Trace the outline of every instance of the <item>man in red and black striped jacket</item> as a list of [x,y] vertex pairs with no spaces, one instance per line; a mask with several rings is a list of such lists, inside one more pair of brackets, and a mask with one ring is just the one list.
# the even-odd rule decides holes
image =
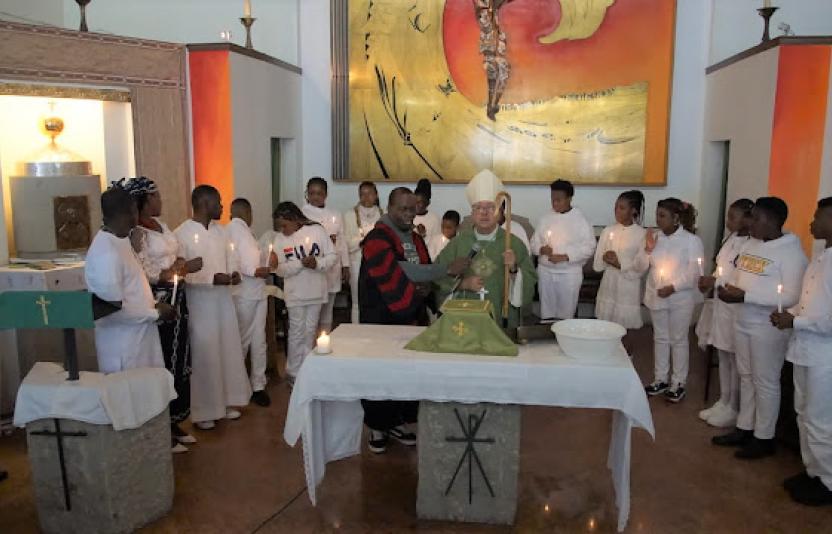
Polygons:
[[[453,276],[465,272],[470,261],[463,257],[448,266],[431,264],[429,253],[422,237],[413,231],[412,223],[416,212],[416,197],[409,189],[400,187],[390,193],[387,212],[362,242],[362,259],[359,277],[359,296],[360,322],[364,324],[415,325],[427,325],[427,304],[433,281],[446,276]],[[370,401],[362,400],[365,413],[364,421],[370,429],[369,448],[376,453],[385,452],[389,436],[407,445],[415,445],[417,437],[403,425],[416,422],[418,401]]]

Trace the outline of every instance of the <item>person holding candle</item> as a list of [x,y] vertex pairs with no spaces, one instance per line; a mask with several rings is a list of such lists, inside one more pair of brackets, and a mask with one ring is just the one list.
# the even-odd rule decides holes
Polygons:
[[416,215],[413,222],[414,228],[419,235],[423,238],[426,243],[430,243],[434,237],[442,235],[440,217],[435,213],[428,210],[431,202],[432,192],[432,186],[430,180],[423,178],[418,181],[415,191],[416,199]]
[[193,191],[191,197],[193,212],[192,218],[182,223],[175,232],[182,256],[189,259],[202,257],[203,269],[186,276],[185,292],[189,305],[189,332],[193,365],[191,380],[191,418],[197,428],[204,430],[214,429],[216,421],[223,419],[238,419],[242,413],[232,407],[247,405],[252,394],[245,367],[240,336],[231,288],[241,283],[241,277],[238,271],[236,254],[232,254],[227,230],[216,222],[221,218],[223,208],[219,192],[210,185],[199,185]]
[[289,317],[287,348],[287,380],[292,386],[305,357],[313,349],[322,308],[329,301],[330,289],[327,273],[339,260],[328,230],[322,225],[311,220],[293,202],[281,202],[274,211],[280,230],[276,236],[273,245],[278,257],[277,274],[284,279],[284,298]]
[[578,208],[571,206],[575,187],[567,180],[556,180],[550,185],[552,211],[541,219],[531,240],[531,252],[539,257],[538,269],[538,289],[540,296],[541,318],[545,320],[574,318],[577,308],[580,288],[583,281],[583,267],[587,260],[594,255],[596,243],[593,228]]
[[645,231],[642,225],[644,210],[644,196],[639,190],[621,192],[615,204],[614,213],[616,223],[603,230],[594,256],[593,269],[597,272],[604,272],[596,299],[596,318],[615,322],[629,329],[637,329],[643,326],[641,307],[642,294],[641,281],[646,269],[636,267],[635,258],[644,245]]
[[344,213],[345,233],[350,260],[350,285],[352,306],[351,311],[351,322],[356,325],[359,321],[358,280],[361,258],[361,244],[365,237],[384,213],[380,207],[377,189],[373,182],[366,181],[359,184],[359,202],[350,210]]
[[[755,202],[750,230],[751,239],[744,246],[736,262],[736,269],[730,282],[717,289],[718,298],[727,303],[740,303],[735,322],[735,347],[737,367],[740,378],[740,407],[735,430],[712,440],[715,445],[741,447],[734,456],[743,459],[756,459],[775,454],[774,434],[780,406],[780,378],[790,333],[778,329],[770,323],[771,312],[777,309],[778,301],[788,308],[798,303],[803,274],[808,263],[798,238],[793,233],[784,233],[782,228],[788,216],[788,207],[782,199],[775,197],[762,197]],[[782,292],[778,293],[778,286],[782,286]]]
[[198,272],[202,266],[202,259],[198,257],[186,262],[182,256],[177,238],[160,218],[162,210],[162,200],[155,183],[144,176],[129,180],[124,186],[136,203],[139,214],[139,224],[131,234],[131,242],[153,292],[159,300],[171,304],[177,311],[177,320],[162,323],[158,325],[165,366],[174,378],[174,386],[178,397],[170,402],[172,450],[175,454],[188,451],[185,445],[195,443],[196,439],[183,430],[180,425],[190,414],[190,394],[191,354],[188,333],[188,312],[184,286],[181,281],[188,273]]
[[832,505],[832,395],[832,196],[819,200],[810,229],[813,237],[824,242],[825,248],[811,263],[804,276],[798,305],[782,313],[772,313],[770,320],[780,330],[792,332],[786,358],[794,365],[793,375],[795,390],[794,402],[800,438],[801,455],[805,466],[804,471],[785,480],[784,485],[794,501],[811,506]]
[[443,215],[441,227],[441,234],[433,237],[427,244],[431,258],[434,261],[451,240],[455,238],[457,234],[461,218],[460,213],[454,210],[449,210]]
[[243,357],[250,353],[250,383],[253,391],[251,399],[257,405],[265,407],[270,405],[270,399],[265,389],[267,382],[266,373],[268,353],[266,335],[267,303],[266,284],[265,279],[269,277],[272,267],[276,265],[267,247],[265,252],[260,248],[251,231],[253,217],[251,204],[247,199],[237,198],[231,204],[231,220],[227,227],[232,249],[240,268],[241,283],[236,289],[233,296],[241,339]]
[[336,211],[326,208],[326,201],[328,194],[328,186],[326,181],[319,177],[313,177],[307,182],[306,193],[307,203],[301,208],[307,218],[322,225],[330,236],[335,248],[338,261],[327,269],[329,288],[329,298],[322,308],[319,321],[319,329],[331,332],[333,321],[333,314],[335,299],[342,286],[342,281],[350,281],[350,258],[344,231],[344,225],[342,215]]
[[689,331],[697,297],[695,290],[699,276],[698,258],[704,257],[704,249],[701,239],[694,234],[696,211],[693,206],[676,198],[667,198],[659,202],[656,211],[656,222],[659,230],[646,232],[644,245],[635,257],[635,270],[649,270],[643,304],[650,310],[654,335],[654,381],[645,387],[647,395],[654,396],[663,394],[668,401],[678,403],[686,396],[685,386],[689,367]]
[[[712,345],[717,351],[719,362],[720,398],[714,405],[699,412],[699,418],[716,427],[731,427],[735,425],[739,408],[739,375],[737,371],[734,343],[734,331],[738,304],[730,304],[716,298],[711,303],[713,311],[710,317],[710,324],[705,329],[705,338],[699,340],[701,346]],[[743,198],[732,203],[726,215],[725,225],[729,233],[717,255],[713,274],[699,278],[699,289],[704,295],[714,291],[715,287],[723,285],[732,279],[735,267],[735,262],[741,250],[749,240],[749,234],[752,218],[753,201]]]

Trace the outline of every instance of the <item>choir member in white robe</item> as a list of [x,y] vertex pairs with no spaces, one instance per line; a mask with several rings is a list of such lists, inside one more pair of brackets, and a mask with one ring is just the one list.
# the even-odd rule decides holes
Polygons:
[[85,268],[85,277],[88,290],[100,299],[114,304],[120,309],[95,321],[95,337],[99,371],[107,374],[141,367],[164,367],[164,360],[156,321],[163,319],[171,319],[175,317],[174,309],[166,303],[156,303],[143,270],[135,255],[128,236],[137,223],[138,217],[137,207],[131,196],[119,184],[115,184],[101,195],[101,202],[104,225],[96,235],[87,253]]
[[720,299],[728,303],[740,303],[735,325],[735,346],[737,367],[740,378],[740,407],[735,430],[731,433],[713,438],[713,443],[722,446],[741,446],[734,456],[744,459],[758,459],[775,453],[774,433],[779,413],[781,392],[780,379],[789,339],[789,332],[780,330],[771,324],[770,314],[781,306],[784,310],[798,303],[803,275],[808,262],[798,238],[793,233],[784,233],[782,227],[788,216],[788,208],[784,201],[775,197],[761,197],[754,204],[750,239],[743,248],[737,260],[736,270],[731,280],[717,291]]
[[[735,303],[729,304],[715,297],[712,301],[712,312],[710,316],[710,325],[705,330],[705,338],[699,340],[700,346],[713,346],[717,351],[719,363],[720,397],[714,405],[700,412],[698,417],[714,427],[735,427],[739,407],[739,376],[736,365],[735,346],[735,329],[736,315],[740,305]],[[734,274],[736,260],[749,239],[749,230],[752,219],[751,215],[754,203],[749,199],[739,199],[732,204],[726,215],[726,227],[731,233],[725,240],[717,255],[715,270],[711,276],[701,277],[699,287],[701,292],[708,293],[732,278]]]
[[359,202],[354,207],[343,214],[345,229],[345,235],[350,261],[350,287],[352,304],[351,309],[351,322],[357,324],[359,320],[358,282],[361,260],[361,244],[366,236],[373,228],[384,213],[379,205],[377,188],[373,182],[365,181],[359,185]]
[[640,329],[643,325],[641,310],[642,290],[642,280],[646,269],[637,267],[635,259],[639,252],[644,247],[645,229],[639,224],[643,217],[644,197],[640,191],[633,190],[622,193],[618,198],[615,205],[616,224],[604,228],[595,253],[593,268],[596,272],[603,272],[601,283],[596,299],[595,315],[599,319],[615,322],[629,329]]
[[233,201],[231,207],[232,219],[227,228],[231,242],[234,246],[232,252],[239,266],[242,282],[236,287],[233,295],[241,337],[243,358],[250,353],[250,381],[253,392],[251,400],[261,406],[270,406],[270,399],[265,389],[267,382],[266,374],[268,351],[266,335],[266,325],[268,305],[265,280],[270,274],[270,250],[268,246],[264,249],[259,246],[252,233],[251,226],[253,217],[251,204],[247,199],[238,198]]
[[191,381],[191,417],[198,428],[205,430],[213,428],[216,421],[224,418],[235,419],[240,418],[240,412],[230,407],[248,405],[251,392],[242,352],[242,347],[231,287],[241,282],[226,230],[216,222],[221,217],[222,207],[218,191],[211,186],[199,185],[192,193],[193,218],[183,222],[175,232],[185,259],[203,257],[203,269],[186,277],[186,294],[189,306],[189,329],[193,366]]
[[338,259],[335,264],[328,268],[327,275],[329,286],[329,299],[322,307],[319,322],[319,329],[325,331],[331,331],[333,322],[333,312],[336,295],[341,289],[343,281],[350,281],[350,260],[344,230],[343,218],[339,212],[326,208],[328,186],[325,180],[319,177],[312,177],[307,184],[306,195],[307,203],[302,207],[302,211],[310,220],[321,224],[330,236],[335,248]]
[[414,230],[422,236],[425,243],[430,243],[431,240],[442,234],[441,227],[441,221],[438,215],[434,212],[429,211],[432,194],[432,187],[430,182],[427,178],[423,178],[418,181],[417,186],[414,192],[416,196],[416,215],[413,221]]
[[573,318],[577,309],[580,288],[583,281],[583,267],[587,260],[593,256],[596,243],[593,229],[580,210],[571,205],[574,189],[570,182],[563,180],[556,180],[550,186],[553,211],[542,218],[537,226],[531,241],[532,254],[539,256],[538,270],[538,288],[540,296],[541,312],[541,319],[566,319]]
[[799,304],[786,312],[772,314],[771,320],[780,330],[793,329],[786,359],[794,364],[795,405],[804,471],[784,481],[784,485],[794,500],[800,503],[813,506],[832,504],[832,399],[832,196],[820,200],[810,229],[814,238],[824,242],[825,248],[810,265],[805,274]]

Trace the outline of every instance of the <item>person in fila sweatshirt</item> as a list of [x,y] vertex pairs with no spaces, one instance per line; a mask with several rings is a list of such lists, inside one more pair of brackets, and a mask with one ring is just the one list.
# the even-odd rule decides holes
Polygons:
[[322,224],[311,221],[293,202],[282,202],[276,208],[274,213],[280,230],[275,236],[273,248],[278,257],[277,275],[284,279],[284,298],[289,316],[289,325],[287,349],[287,380],[292,386],[305,357],[313,348],[322,307],[329,301],[329,283],[326,272],[339,261],[332,240]]
[[756,201],[752,212],[751,237],[738,256],[734,273],[724,286],[717,289],[718,298],[727,303],[742,303],[737,313],[735,327],[735,348],[737,368],[740,379],[740,404],[736,427],[732,432],[712,438],[714,445],[740,447],[735,456],[742,459],[758,459],[775,453],[774,436],[780,402],[780,376],[786,353],[789,333],[778,329],[769,322],[772,311],[786,309],[797,304],[807,260],[796,235],[783,232],[782,228],[788,216],[788,208],[784,201],[776,197],[762,197]]

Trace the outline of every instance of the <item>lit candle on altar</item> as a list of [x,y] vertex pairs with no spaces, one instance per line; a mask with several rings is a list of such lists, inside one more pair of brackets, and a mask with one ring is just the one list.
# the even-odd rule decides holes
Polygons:
[[179,280],[178,274],[174,274],[173,281],[173,287],[171,301],[171,305],[175,305]]
[[703,258],[699,257],[698,259],[697,257],[697,262],[699,270],[699,274],[701,276],[699,277],[704,276],[704,269],[703,262]]
[[332,352],[331,341],[330,337],[325,331],[317,338],[316,345],[316,352],[320,354],[327,354]]
[[250,18],[251,16],[251,0],[244,0],[244,17],[246,18]]
[[782,313],[783,311],[782,297],[783,291],[783,285],[778,283],[777,288],[777,295],[778,313]]

